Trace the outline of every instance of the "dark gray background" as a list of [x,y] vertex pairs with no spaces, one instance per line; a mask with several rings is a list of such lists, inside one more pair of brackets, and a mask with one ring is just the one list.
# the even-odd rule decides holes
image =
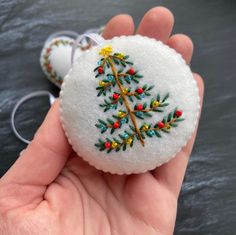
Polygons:
[[[58,90],[46,80],[40,68],[39,61],[39,54],[45,39],[51,32],[67,29],[82,32],[88,28],[102,25],[112,16],[119,13],[128,13],[133,16],[137,25],[145,11],[156,5],[164,5],[172,10],[176,19],[174,31],[189,34],[195,43],[195,52],[192,63],[192,70],[198,72],[204,77],[206,89],[204,107],[197,139],[187,172],[179,201],[178,213],[175,234],[190,234],[203,235],[208,234],[231,235],[236,233],[236,149],[235,145],[236,135],[235,117],[236,119],[235,91],[236,79],[235,74],[236,62],[236,39],[236,1],[231,0],[180,0],[176,1],[132,0],[77,0],[0,0],[0,53],[1,57],[0,64],[0,175],[3,175],[16,159],[19,153],[25,146],[13,134],[10,127],[10,113],[16,101],[24,95],[36,90],[45,89],[57,94]],[[45,98],[34,100],[23,107],[16,118],[20,129],[26,137],[31,138],[33,134],[41,122],[49,106]]]

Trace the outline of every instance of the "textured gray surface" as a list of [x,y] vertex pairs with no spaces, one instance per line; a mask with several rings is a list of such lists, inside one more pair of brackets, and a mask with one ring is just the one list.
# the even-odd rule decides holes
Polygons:
[[[127,1],[121,0],[114,1],[108,0],[95,1],[55,0],[48,1],[44,0],[0,0],[0,53],[1,57],[0,64],[0,176],[15,162],[19,153],[25,146],[16,139],[10,128],[10,113],[15,102],[24,95],[35,90],[46,89],[57,95],[58,90],[45,79],[38,62],[40,50],[46,37],[52,32],[65,29],[75,30],[80,32],[90,27],[102,25],[112,16],[118,13],[124,12],[132,14],[137,24],[146,10],[155,5],[163,5],[168,7],[173,11],[176,18],[175,32],[181,32],[189,34],[193,38],[195,45],[195,53],[192,63],[192,69],[202,74],[205,80],[206,90],[204,108],[197,139],[187,172],[179,201],[179,207],[175,234],[198,234],[230,235],[235,234],[236,224],[236,128],[235,122],[236,112],[235,98],[236,94],[235,63],[236,49],[235,45],[236,29],[236,1],[212,0],[205,1],[181,0],[177,1],[131,0]],[[17,120],[23,133],[30,138],[41,122],[48,108],[47,99],[34,100],[20,110]]]

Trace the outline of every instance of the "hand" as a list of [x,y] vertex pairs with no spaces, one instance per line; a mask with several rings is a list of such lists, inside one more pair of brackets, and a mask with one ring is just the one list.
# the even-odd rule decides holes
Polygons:
[[[0,180],[0,235],[77,235],[81,234],[92,235],[120,235],[133,234],[137,235],[172,234],[174,229],[177,207],[177,201],[188,161],[195,138],[196,132],[188,143],[176,157],[166,164],[150,172],[138,175],[120,176],[101,172],[90,166],[74,153],[68,143],[63,131],[59,119],[58,100],[50,110],[44,122],[36,134],[32,142],[22,154],[11,168]],[[189,64],[193,51],[193,44],[187,36],[178,34],[170,36],[173,26],[174,19],[170,11],[162,7],[156,7],[146,13],[138,27],[136,33],[161,40],[180,53]],[[118,15],[111,19],[106,26],[104,33],[105,38],[122,35],[130,35],[134,33],[134,24],[132,18],[127,15]],[[194,74],[199,88],[201,99],[203,96],[203,83],[200,75]]]

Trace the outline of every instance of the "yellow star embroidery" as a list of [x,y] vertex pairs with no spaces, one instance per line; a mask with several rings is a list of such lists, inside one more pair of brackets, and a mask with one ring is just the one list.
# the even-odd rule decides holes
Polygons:
[[113,51],[113,49],[111,45],[109,45],[104,47],[100,50],[99,55],[101,55],[106,57],[109,56]]

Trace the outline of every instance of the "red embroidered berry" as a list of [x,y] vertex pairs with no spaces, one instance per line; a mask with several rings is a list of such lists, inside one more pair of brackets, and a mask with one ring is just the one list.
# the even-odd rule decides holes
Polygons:
[[52,65],[50,64],[48,64],[47,67],[48,72],[50,72],[52,69]]
[[99,67],[98,69],[98,73],[101,74],[105,71],[104,70],[103,67]]
[[51,52],[51,48],[47,48],[47,51],[45,52],[50,53]]
[[136,91],[138,94],[142,94],[143,93],[143,89],[140,87],[139,88],[138,87]]
[[178,118],[179,117],[182,115],[182,111],[180,110],[176,110],[175,114]]
[[138,104],[136,107],[136,109],[140,111],[143,110],[143,105],[142,104]]
[[135,72],[133,68],[130,68],[128,72],[130,75],[134,75]]
[[164,124],[162,121],[159,121],[158,124],[158,128],[162,129],[165,125]]
[[105,142],[105,148],[108,149],[111,147],[111,143],[109,142]]
[[119,122],[115,122],[114,124],[113,122],[113,128],[116,129],[120,127],[120,123]]
[[113,95],[113,99],[116,100],[119,98],[119,94],[115,93]]

